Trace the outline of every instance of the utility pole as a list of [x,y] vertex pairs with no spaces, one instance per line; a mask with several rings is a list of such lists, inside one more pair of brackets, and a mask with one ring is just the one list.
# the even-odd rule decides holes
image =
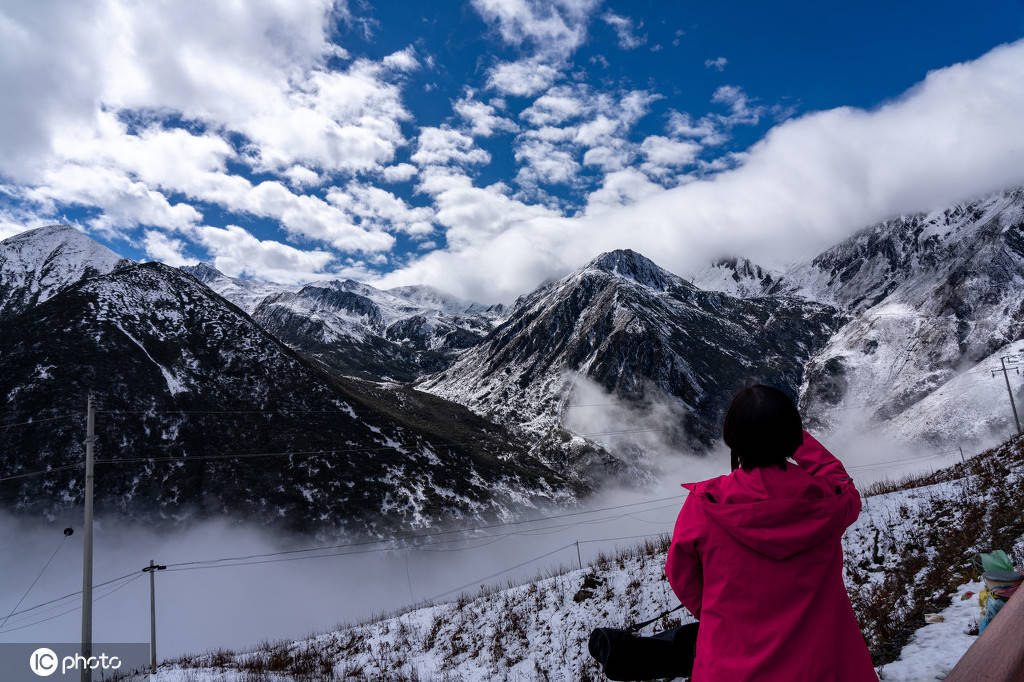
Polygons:
[[961,458],[963,463],[965,463],[965,459],[964,454],[962,448],[962,446],[958,446]]
[[[81,655],[88,660],[92,655],[92,619],[93,549],[93,516],[94,470],[95,412],[91,391],[87,400],[87,424],[85,480],[83,561],[82,618]],[[83,665],[81,671],[81,682],[92,682],[92,672],[88,665]]]
[[1017,360],[1016,356],[1001,356],[1000,360],[1005,382],[1014,416],[1017,429],[1018,436],[1022,434],[1021,424],[1018,415],[1008,377],[1008,372],[1006,364],[1007,359],[1011,360],[1011,365],[1016,364]]
[[577,555],[578,555],[579,568],[582,569],[582,563],[580,551],[580,544],[578,539],[576,542]]
[[157,657],[156,656],[156,628],[155,605],[155,573],[160,570],[164,570],[168,567],[164,565],[158,565],[154,564],[153,560],[150,560],[149,566],[142,569],[143,572],[148,572],[150,579],[150,595],[151,617],[151,673],[156,674]]

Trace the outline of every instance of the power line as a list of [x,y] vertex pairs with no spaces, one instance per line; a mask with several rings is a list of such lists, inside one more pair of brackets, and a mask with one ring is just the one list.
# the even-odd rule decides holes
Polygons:
[[[52,616],[26,624],[11,628],[0,630],[0,634],[23,629],[37,625],[77,611],[81,610],[81,604],[73,608]],[[144,576],[141,572],[139,574],[110,590],[104,594],[94,598],[94,602],[109,596],[115,593],[124,587],[138,579]]]
[[681,496],[673,496],[573,512],[543,516],[537,518],[482,525],[467,528],[453,529],[412,534],[401,534],[385,539],[354,542],[248,555],[182,562],[168,564],[169,568],[193,565],[245,560],[346,548],[366,546],[404,540],[435,537],[459,533],[465,533],[521,525],[606,511],[621,509],[671,500],[681,500]]
[[[52,599],[22,610],[14,612],[10,615],[14,616],[26,613],[63,600],[79,595],[83,592],[80,590]],[[94,589],[106,586],[129,577],[139,572],[137,571],[131,571],[133,572],[99,583],[93,585]]]
[[4,477],[0,477],[0,482],[17,479],[53,473],[81,467],[84,463],[80,461],[75,463],[52,468],[44,470],[35,471],[12,475]]
[[4,430],[16,427],[58,421],[75,419],[76,417],[69,415],[63,415],[57,417],[31,420],[22,422],[2,425],[0,425],[0,430]]
[[63,546],[67,538],[70,534],[70,528],[63,536],[55,549],[40,570],[35,578],[12,609],[0,624],[0,629],[4,626],[24,600],[41,577],[56,555]]
[[497,572],[488,575],[460,586],[432,596],[427,598],[426,601],[432,602],[439,598],[465,589],[502,575],[535,562],[553,555],[568,548],[575,547],[575,542],[573,542],[532,558],[520,563]]

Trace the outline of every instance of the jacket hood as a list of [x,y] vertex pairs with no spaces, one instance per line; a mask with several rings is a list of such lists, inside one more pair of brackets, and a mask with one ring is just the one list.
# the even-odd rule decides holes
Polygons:
[[756,552],[776,560],[783,560],[812,549],[843,532],[843,501],[825,480],[808,474],[798,467],[789,464],[786,469],[756,469],[749,472],[738,469],[732,474],[707,481],[682,485],[694,495],[710,518],[736,541]]

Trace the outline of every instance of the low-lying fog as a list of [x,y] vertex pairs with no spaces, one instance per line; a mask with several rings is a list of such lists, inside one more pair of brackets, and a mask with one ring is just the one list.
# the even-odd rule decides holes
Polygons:
[[[362,552],[358,554],[299,559],[304,553],[246,560],[276,562],[199,568],[183,566],[157,574],[158,647],[161,658],[218,648],[244,649],[267,639],[294,638],[414,604],[459,587],[527,579],[542,571],[577,564],[577,539],[584,564],[601,552],[642,541],[638,536],[670,531],[683,499],[678,483],[728,472],[728,455],[721,450],[708,457],[676,456],[658,458],[665,472],[657,485],[645,490],[606,492],[591,499],[585,513],[466,534],[443,535],[404,550],[377,544],[327,550],[323,553]],[[279,537],[255,527],[209,522],[175,532],[152,533],[144,527],[97,517],[95,533],[95,584],[139,570],[151,560],[168,565],[225,557],[261,554],[310,546],[308,541]],[[0,622],[7,615],[61,541],[63,526],[4,518],[0,518]],[[148,579],[140,572],[137,579],[95,589],[94,642],[149,641],[149,588]],[[11,617],[0,629],[0,642],[76,642],[80,634],[80,598],[76,597]],[[18,610],[80,590],[82,542],[80,522]],[[852,468],[921,455],[880,448],[847,448],[825,441]],[[859,484],[948,464],[948,459],[915,460],[895,469],[890,465],[852,470]],[[667,497],[671,499],[606,510],[601,508]],[[488,578],[520,563],[525,565]],[[553,551],[536,562],[527,561]]]

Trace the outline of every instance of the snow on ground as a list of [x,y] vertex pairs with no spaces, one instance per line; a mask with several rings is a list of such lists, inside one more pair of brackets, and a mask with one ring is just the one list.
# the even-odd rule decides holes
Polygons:
[[[585,568],[551,574],[528,583],[467,593],[452,602],[438,603],[302,639],[262,645],[246,653],[219,651],[163,663],[153,682],[283,682],[291,680],[512,680],[581,681],[605,679],[586,650],[590,630],[600,626],[620,627],[649,618],[678,604],[664,576],[667,535],[658,540],[602,557]],[[1019,438],[956,467],[912,481],[903,488],[865,497],[862,515],[844,534],[845,580],[869,645],[888,663],[879,667],[883,681],[942,679],[976,639],[966,633],[979,615],[976,597],[960,600],[965,591],[979,592],[980,583],[959,581],[966,557],[1001,546],[1015,556],[1024,555],[1024,537],[1014,511],[1020,507],[1018,479],[1024,464],[1024,453]],[[649,634],[693,619],[684,609],[646,629]],[[925,613],[941,613],[944,622],[925,625]],[[915,630],[907,642],[902,639],[908,627]],[[1004,530],[991,535],[993,525]]]
[[[960,585],[950,606],[939,613],[943,618],[942,622],[928,624],[916,631],[909,643],[903,649],[898,660],[881,667],[879,677],[885,682],[909,682],[923,680],[944,679],[975,640],[977,636],[968,634],[972,627],[976,628],[980,614],[977,595],[984,585],[981,580]],[[968,592],[974,593],[966,599],[961,598]]]

